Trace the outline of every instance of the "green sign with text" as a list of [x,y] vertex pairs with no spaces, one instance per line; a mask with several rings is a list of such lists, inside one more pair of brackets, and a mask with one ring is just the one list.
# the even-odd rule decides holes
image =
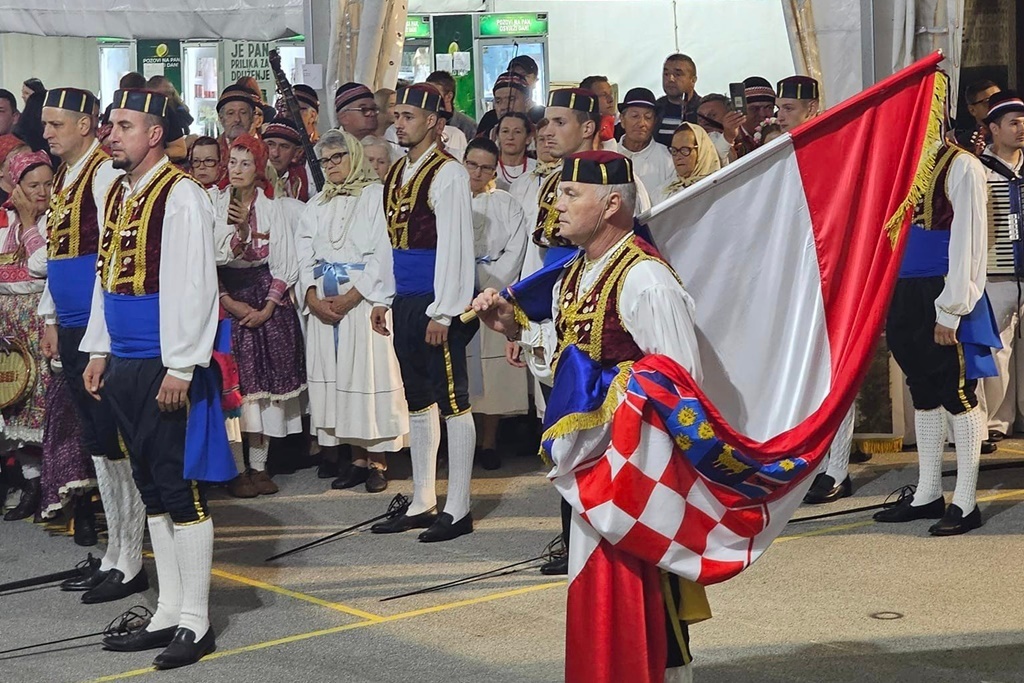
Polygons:
[[406,23],[405,39],[421,39],[425,38],[429,39],[431,36],[431,29],[429,17],[425,15],[408,15]]
[[147,80],[154,76],[165,76],[174,86],[180,94],[182,88],[181,67],[181,48],[179,40],[136,40],[137,60],[139,71]]
[[504,13],[502,14],[486,14],[481,17],[479,25],[479,37],[528,36],[545,36],[548,32],[548,18],[546,13]]

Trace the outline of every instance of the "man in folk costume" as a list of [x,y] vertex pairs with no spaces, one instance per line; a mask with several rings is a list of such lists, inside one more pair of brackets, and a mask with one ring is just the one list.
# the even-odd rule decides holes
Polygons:
[[262,138],[267,147],[269,166],[267,170],[268,177],[273,187],[274,198],[290,198],[306,203],[311,195],[311,186],[315,189],[304,156],[300,134],[293,121],[286,117],[277,117],[270,122],[263,131]]
[[101,236],[92,309],[81,349],[92,356],[83,378],[89,392],[108,401],[132,459],[134,476],[145,504],[160,589],[156,613],[143,629],[104,639],[106,649],[129,651],[166,648],[153,662],[159,669],[190,665],[214,649],[216,640],[207,615],[214,532],[203,489],[197,481],[225,481],[235,475],[220,407],[219,382],[209,364],[218,326],[218,290],[213,233],[214,213],[203,187],[170,164],[164,152],[173,114],[162,94],[144,90],[118,90],[113,98],[111,143],[115,168],[126,172],[109,189],[103,206],[104,228]]
[[73,88],[59,88],[48,91],[42,114],[44,134],[52,153],[63,160],[55,176],[48,219],[48,280],[39,310],[47,325],[44,352],[51,357],[59,357],[81,419],[84,441],[93,461],[108,527],[108,545],[102,561],[95,573],[62,583],[62,590],[85,591],[81,600],[87,604],[113,601],[148,589],[149,583],[142,561],[145,508],[132,476],[131,464],[120,442],[109,400],[95,401],[89,394],[82,378],[90,357],[78,349],[89,323],[106,193],[119,174],[96,138],[98,100],[89,92]]
[[[469,142],[464,164],[468,172],[473,205],[474,244],[477,266],[477,290],[489,288],[502,289],[519,279],[530,229],[522,207],[509,193],[495,188],[494,183],[499,156],[498,146],[487,138],[476,138]],[[472,398],[478,425],[479,454],[481,466],[488,470],[500,469],[501,461],[497,446],[498,430],[502,416],[525,415],[529,410],[527,374],[521,364],[514,366],[506,361],[506,339],[485,327],[480,333],[475,362],[480,368],[480,382]]]
[[[473,296],[475,273],[471,200],[467,171],[450,156],[437,149],[437,130],[442,98],[434,86],[417,84],[398,91],[396,98],[396,132],[401,143],[409,153],[393,165],[386,178],[384,196],[386,216],[393,251],[396,294],[392,306],[395,344],[410,414],[410,441],[414,486],[413,502],[405,514],[373,526],[373,533],[395,533],[417,528],[427,528],[418,538],[424,542],[446,541],[471,532],[470,487],[475,445],[475,428],[469,404],[466,347],[478,328],[478,323],[463,324],[458,317]],[[440,441],[439,411],[446,421],[449,455],[449,492],[443,514],[437,515],[435,485],[437,452]],[[374,327],[385,326],[378,308]]]
[[307,325],[306,361],[312,429],[319,445],[327,449],[348,443],[352,448],[352,467],[332,487],[348,489],[363,484],[368,492],[377,493],[387,489],[385,452],[401,450],[401,438],[408,432],[409,422],[399,365],[388,329],[388,308],[394,299],[395,277],[385,215],[382,184],[365,159],[363,145],[350,133],[334,130],[326,132],[316,146],[328,184],[304,209],[296,238],[302,313],[311,315]]
[[794,75],[781,80],[777,85],[777,97],[775,102],[778,109],[777,118],[783,132],[787,132],[804,122],[820,114],[819,88],[818,81],[808,76]]
[[265,172],[268,167],[266,145],[252,135],[245,134],[233,140],[230,150],[228,188],[213,196],[215,218],[214,237],[218,250],[218,274],[221,286],[220,304],[231,316],[232,354],[238,367],[242,399],[241,430],[248,445],[252,472],[243,472],[241,486],[247,477],[259,494],[270,495],[279,491],[267,472],[269,440],[301,433],[306,374],[303,335],[290,291],[297,281],[298,269],[294,244],[295,219],[280,200],[274,199]]
[[1019,328],[1024,307],[1019,287],[1020,280],[1024,275],[1024,244],[1021,240],[1024,197],[1024,100],[1014,91],[1002,91],[989,96],[989,111],[986,120],[992,142],[978,158],[985,167],[988,185],[991,228],[988,256],[986,292],[990,296],[1004,348],[995,353],[998,375],[984,380],[984,389],[979,395],[987,407],[989,437],[996,441],[1012,434],[1017,415],[1024,406],[1024,387],[1021,382],[1020,362],[1016,360],[1019,344]]
[[235,84],[227,86],[222,92],[218,100],[216,108],[221,128],[223,132],[218,138],[218,143],[220,147],[220,161],[224,176],[226,174],[230,143],[243,134],[249,133],[252,128],[255,115],[256,107],[260,104],[258,98],[244,86]]
[[[650,244],[632,232],[636,190],[631,161],[615,152],[589,151],[566,156],[561,174],[561,194],[555,208],[559,213],[558,234],[583,251],[550,267],[557,276],[552,292],[551,320],[523,325],[522,312],[491,288],[478,295],[472,306],[486,325],[523,345],[525,357],[536,374],[550,377],[559,363],[574,361],[568,356],[581,355],[607,372],[622,364],[629,365],[652,353],[670,357],[700,382],[701,369],[693,320],[693,303],[673,270]],[[660,578],[646,584],[661,590],[647,590],[641,610],[659,609],[665,613],[667,633],[666,681],[690,681],[688,624],[711,616],[702,587],[662,572]],[[658,576],[660,569],[625,553],[617,559],[616,570],[626,575]],[[548,408],[573,389],[564,384],[569,374],[561,373]],[[588,634],[568,633],[567,661],[574,650]],[[573,513],[574,538],[587,535],[582,517]]]
[[[975,499],[982,444],[987,435],[987,415],[977,402],[977,380],[996,375],[996,364],[991,351],[1002,346],[985,288],[988,247],[987,193],[985,170],[978,158],[960,148],[939,142],[933,171],[915,213],[887,321],[886,334],[889,347],[905,375],[913,402],[920,470],[916,492],[895,507],[875,513],[876,521],[895,523],[923,519],[941,520],[928,529],[933,536],[949,536],[967,533],[983,524]],[[957,462],[957,481],[951,504],[945,505],[942,488],[942,459],[946,438],[947,415],[951,415]]]
[[293,87],[295,98],[299,106],[301,116],[306,132],[312,143],[316,143],[319,139],[318,125],[320,104],[318,94],[312,87],[304,84],[298,84]]

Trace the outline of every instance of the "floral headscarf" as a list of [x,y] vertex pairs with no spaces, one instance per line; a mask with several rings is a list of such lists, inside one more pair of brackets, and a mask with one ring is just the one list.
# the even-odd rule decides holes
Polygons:
[[8,163],[8,179],[11,185],[17,185],[28,172],[36,167],[44,165],[52,169],[51,161],[49,155],[45,152],[41,150],[34,152],[22,152],[14,155]]
[[[342,130],[336,129],[324,135],[319,144],[319,149],[344,146],[350,157],[350,169],[347,177],[342,183],[336,184],[326,179],[319,201],[320,204],[325,204],[337,196],[359,196],[364,188],[372,184],[380,182],[379,178],[370,165],[365,155],[362,143],[352,135]],[[340,132],[341,140],[336,137]]]
[[667,189],[667,195],[671,195],[680,190],[693,184],[716,171],[721,170],[721,161],[713,142],[707,132],[701,126],[684,122],[676,130],[672,136],[681,131],[687,130],[694,133],[697,159],[693,171],[687,177],[679,177],[670,184]]

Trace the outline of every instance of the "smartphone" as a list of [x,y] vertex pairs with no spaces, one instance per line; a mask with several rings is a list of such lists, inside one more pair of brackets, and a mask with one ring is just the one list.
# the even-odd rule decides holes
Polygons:
[[729,85],[730,98],[733,109],[738,112],[745,113],[746,107],[745,88],[743,82],[731,83]]

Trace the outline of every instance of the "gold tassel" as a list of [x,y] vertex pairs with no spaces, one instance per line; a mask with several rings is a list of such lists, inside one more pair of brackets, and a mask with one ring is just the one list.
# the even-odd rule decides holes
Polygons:
[[942,73],[935,72],[932,100],[927,129],[913,183],[907,196],[896,211],[887,221],[884,228],[889,237],[892,247],[895,249],[903,223],[908,213],[913,210],[924,195],[934,170],[941,140],[941,128],[945,110],[945,103],[947,95],[947,80]]
[[895,437],[873,436],[855,438],[854,443],[856,447],[860,452],[871,455],[893,453],[897,453],[901,451],[903,447],[903,437]]

